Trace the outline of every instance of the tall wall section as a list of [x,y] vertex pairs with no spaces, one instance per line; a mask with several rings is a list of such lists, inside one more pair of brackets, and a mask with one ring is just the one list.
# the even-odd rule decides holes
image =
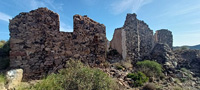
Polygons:
[[126,59],[134,60],[139,58],[140,54],[139,52],[140,50],[139,44],[140,46],[140,41],[138,27],[138,22],[136,16],[136,14],[127,14],[124,26],[123,27],[126,33],[126,42],[127,52],[126,52],[127,54]]
[[37,79],[49,73],[55,72],[60,69],[65,67],[65,62],[71,58],[82,60],[83,62],[88,63],[93,66],[95,66],[105,61],[106,55],[106,51],[107,43],[106,39],[105,26],[96,22],[92,20],[86,16],[74,15],[74,32],[59,32],[59,15],[51,11],[46,8],[39,8],[39,9],[31,11],[28,13],[21,13],[11,20],[9,25],[10,35],[10,49],[11,47],[10,56],[10,68],[22,68],[24,71],[24,79]]
[[139,45],[140,49],[139,54],[140,52],[140,59],[142,59],[147,56],[149,56],[150,53],[153,48],[154,43],[153,40],[153,30],[150,29],[147,24],[143,21],[138,20],[138,24],[139,38],[140,40]]
[[155,34],[154,35],[154,39],[155,43],[160,43],[167,44],[172,50],[173,48],[173,37],[172,32],[166,29],[160,29],[162,30],[157,30]]
[[[137,19],[136,14],[127,14],[127,15],[124,26],[122,28],[116,29],[112,40],[111,42],[111,46],[112,48],[117,50],[120,54],[122,54],[123,58],[123,59],[138,60],[144,57],[149,55],[153,47],[153,31],[149,29],[148,25],[144,22]],[[125,38],[126,39],[122,39],[122,33]],[[122,31],[126,33],[124,35],[122,32]],[[122,45],[124,42],[125,44],[122,47]],[[120,43],[123,42],[122,44]],[[123,52],[123,55],[122,53]]]
[[127,50],[126,47],[126,33],[123,28],[119,28],[115,29],[115,31],[113,37],[113,38],[110,43],[110,47],[113,49],[116,49],[120,55],[122,55],[123,58],[126,58],[126,53],[127,55],[126,50]]

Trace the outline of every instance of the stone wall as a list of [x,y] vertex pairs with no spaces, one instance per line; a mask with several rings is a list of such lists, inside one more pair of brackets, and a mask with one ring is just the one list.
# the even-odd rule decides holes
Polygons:
[[123,28],[119,28],[115,29],[115,31],[113,37],[113,38],[110,43],[110,47],[113,49],[116,49],[120,55],[124,58],[126,58],[126,53],[127,55],[126,51],[127,53],[126,49],[127,51],[126,46],[126,33]]
[[[126,20],[124,26],[122,28],[116,29],[112,40],[111,43],[111,48],[116,49],[121,55],[123,51],[123,59],[139,60],[141,58],[145,56],[149,55],[153,47],[153,32],[148,26],[145,22],[141,21],[136,18],[136,14],[127,14]],[[121,39],[123,38],[122,35],[123,34],[122,31],[126,32],[125,33],[123,36],[125,37],[125,39]],[[125,44],[123,46],[125,47],[122,47],[122,45],[124,42]],[[123,43],[121,44],[122,41]]]
[[122,55],[122,28],[119,28],[115,29],[115,31],[113,37],[113,38],[110,43],[111,47],[111,48],[116,49],[119,53],[120,54]]
[[60,69],[65,67],[65,62],[70,58],[78,59],[93,66],[95,66],[105,61],[106,55],[107,43],[105,30],[105,26],[96,22],[92,20],[86,16],[74,15],[74,32],[59,32],[59,15],[51,11],[46,8],[39,8],[39,9],[31,11],[28,13],[21,13],[11,20],[9,25],[10,35],[10,49],[11,47],[10,56],[10,68],[22,68],[24,71],[24,79],[37,79],[49,73],[55,72]]
[[172,32],[166,29],[160,29],[162,30],[157,30],[154,36],[154,39],[155,43],[163,43],[164,45],[164,43],[168,45],[172,50],[173,48],[173,37]]
[[150,53],[153,48],[154,43],[153,40],[153,30],[150,29],[147,24],[143,21],[138,20],[138,28],[139,34],[140,44],[139,42],[140,51],[139,51],[141,59],[144,57],[149,56]]
[[138,21],[136,17],[136,14],[127,14],[124,26],[123,27],[126,33],[126,40],[127,54],[126,59],[134,60],[139,58],[138,57],[140,56],[140,53],[138,53],[140,50],[140,46],[139,48],[140,43],[139,38],[139,33],[137,25],[138,27]]

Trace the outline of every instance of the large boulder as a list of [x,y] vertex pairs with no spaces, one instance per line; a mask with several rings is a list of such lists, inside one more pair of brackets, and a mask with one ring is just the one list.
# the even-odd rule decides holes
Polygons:
[[151,53],[151,60],[154,60],[163,65],[164,65],[164,68],[170,71],[170,70],[174,70],[172,69],[176,68],[177,64],[174,54],[170,47],[166,44],[157,43],[153,49]]
[[21,69],[13,69],[15,70],[11,70],[6,73],[6,77],[7,81],[6,87],[8,90],[13,89],[17,86],[20,85],[23,75],[23,70]]

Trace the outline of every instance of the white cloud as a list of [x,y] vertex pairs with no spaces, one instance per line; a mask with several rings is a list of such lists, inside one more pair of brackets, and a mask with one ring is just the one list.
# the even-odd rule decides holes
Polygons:
[[73,32],[73,28],[70,26],[62,22],[60,22],[60,31],[69,32]]
[[47,7],[55,11],[59,12],[63,10],[62,6],[64,5],[61,3],[56,3],[55,0],[43,0],[45,1],[39,0],[30,0],[30,8],[33,9],[37,9],[39,7]]
[[12,18],[12,17],[4,13],[0,12],[0,20],[2,20],[8,22],[10,21],[8,20]]
[[132,14],[134,12],[135,13],[136,12],[143,6],[150,3],[151,2],[153,1],[151,0],[123,0],[119,1],[115,1],[115,2],[111,4],[111,8],[114,13],[114,14],[118,14],[122,13],[127,10],[131,10]]

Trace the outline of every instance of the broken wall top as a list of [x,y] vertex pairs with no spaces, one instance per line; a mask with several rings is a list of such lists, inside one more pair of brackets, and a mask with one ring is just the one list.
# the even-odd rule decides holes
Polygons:
[[24,71],[24,79],[37,79],[49,73],[55,72],[65,67],[65,63],[70,58],[77,59],[83,61],[84,63],[88,63],[93,66],[98,65],[105,61],[106,55],[106,49],[107,45],[105,26],[96,22],[89,18],[85,16],[75,15],[74,18],[74,32],[60,32],[59,29],[60,24],[59,19],[59,15],[50,10],[46,8],[40,8],[26,13],[21,13],[11,20],[9,25],[10,35],[10,49],[11,47],[10,56],[10,68],[22,68]]
[[173,48],[173,37],[172,32],[167,29],[160,29],[162,30],[157,30],[154,36],[155,43],[164,43],[168,45],[172,50]]

